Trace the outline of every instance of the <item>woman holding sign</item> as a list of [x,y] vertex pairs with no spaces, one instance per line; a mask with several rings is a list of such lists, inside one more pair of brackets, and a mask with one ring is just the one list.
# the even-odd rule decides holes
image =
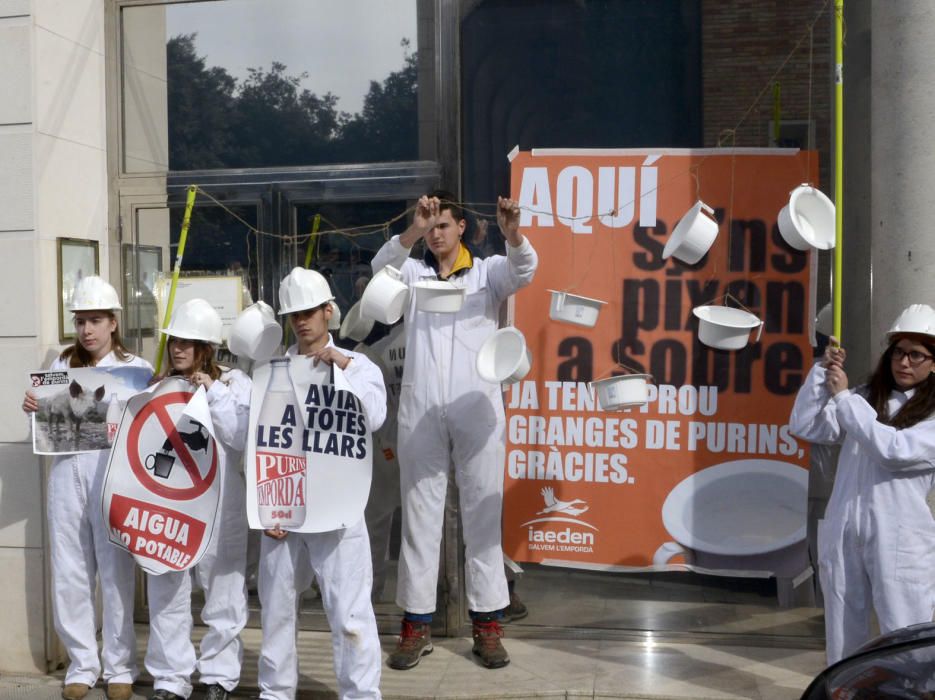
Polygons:
[[935,520],[926,499],[935,492],[935,309],[921,303],[904,309],[887,334],[887,347],[868,383],[850,390],[844,365],[846,355],[833,338],[822,361],[814,366],[797,397],[790,420],[793,434],[817,444],[842,443],[832,495],[818,530],[819,573],[825,600],[826,648],[829,665],[850,654],[870,638],[871,610],[875,610],[882,634],[914,623],[931,622],[935,605]]
[[[53,609],[55,628],[70,658],[62,695],[65,700],[82,700],[102,674],[109,700],[129,700],[138,671],[135,659],[135,638],[132,615],[135,584],[134,564],[131,555],[110,543],[100,504],[109,451],[98,450],[57,457],[53,463],[48,484],[48,514],[51,561]],[[116,312],[121,309],[116,290],[99,276],[87,276],[77,284],[69,309],[74,313],[76,340],[51,364],[51,370],[85,367],[142,367],[153,371],[148,362],[129,353],[121,342]],[[103,603],[103,649],[99,660],[96,634],[95,577],[100,579]],[[38,402],[34,393],[28,390],[22,408],[29,414],[38,410]]]
[[[245,579],[247,531],[242,463],[242,457],[248,426],[251,379],[238,369],[223,369],[215,362],[215,348],[221,342],[222,320],[212,306],[204,299],[193,299],[179,306],[173,314],[168,328],[162,330],[168,337],[168,357],[171,368],[170,374],[188,379],[195,388],[204,387],[214,431],[219,473],[222,479],[221,497],[212,538],[204,555],[192,569],[147,576],[151,631],[145,663],[154,680],[154,698],[165,700],[190,697],[192,691],[191,677],[197,666],[206,700],[225,700],[239,682],[242,658],[242,643],[239,636],[247,620],[247,597]],[[208,629],[202,641],[198,660],[191,640],[192,624],[191,603],[192,571],[204,591],[205,601],[201,616]]]

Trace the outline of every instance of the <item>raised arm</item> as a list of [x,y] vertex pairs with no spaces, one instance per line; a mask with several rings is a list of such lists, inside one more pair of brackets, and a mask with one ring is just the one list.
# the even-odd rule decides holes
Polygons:
[[402,234],[394,236],[379,249],[372,261],[372,269],[375,274],[388,264],[400,270],[408,258],[412,247],[429,231],[434,227],[439,213],[440,200],[436,197],[422,196],[418,201],[412,221],[409,226]]

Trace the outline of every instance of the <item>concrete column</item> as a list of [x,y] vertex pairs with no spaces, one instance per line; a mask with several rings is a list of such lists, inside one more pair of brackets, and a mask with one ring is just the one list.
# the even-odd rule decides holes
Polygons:
[[932,229],[935,197],[935,96],[930,89],[935,79],[935,64],[932,60],[932,47],[935,43],[935,4],[928,0],[902,0],[898,2],[877,1],[871,4],[870,17],[872,29],[871,47],[870,210],[871,297],[870,334],[878,354],[880,339],[900,310],[910,303],[923,302],[935,305],[935,236]]

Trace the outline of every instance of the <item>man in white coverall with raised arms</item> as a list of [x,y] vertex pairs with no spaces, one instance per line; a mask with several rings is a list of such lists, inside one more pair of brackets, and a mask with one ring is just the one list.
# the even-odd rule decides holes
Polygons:
[[[267,530],[262,540],[259,569],[259,589],[263,637],[259,662],[260,698],[271,700],[291,700],[295,698],[298,675],[296,644],[296,621],[298,597],[310,585],[313,573],[319,582],[323,606],[331,629],[339,700],[376,700],[380,699],[381,649],[371,600],[372,574],[368,533],[362,515],[356,523],[346,528],[325,532],[308,533]],[[298,342],[287,350],[289,357],[306,356],[339,368],[363,405],[370,432],[380,428],[386,416],[386,391],[380,369],[363,354],[336,348],[328,331],[334,297],[326,279],[316,271],[296,267],[283,281],[280,290],[280,314],[287,316]]]
[[[448,471],[453,462],[458,485],[465,546],[466,593],[473,625],[474,652],[487,668],[500,668],[510,661],[501,643],[502,629],[498,621],[509,602],[501,542],[505,418],[500,385],[483,381],[475,371],[476,354],[484,341],[497,330],[501,302],[533,280],[538,258],[530,243],[519,232],[519,207],[513,200],[498,198],[497,221],[507,241],[507,254],[480,259],[461,241],[467,223],[450,193],[437,192],[419,199],[413,221],[404,233],[387,241],[373,259],[374,273],[388,265],[398,268],[407,284],[443,279],[466,289],[462,308],[454,314],[418,311],[413,293],[405,314],[406,352],[398,416],[398,443],[403,521],[396,603],[405,611],[399,643],[387,662],[394,669],[409,669],[432,650],[430,624],[436,605],[436,587]],[[421,238],[427,247],[423,259],[410,258],[410,249]]]

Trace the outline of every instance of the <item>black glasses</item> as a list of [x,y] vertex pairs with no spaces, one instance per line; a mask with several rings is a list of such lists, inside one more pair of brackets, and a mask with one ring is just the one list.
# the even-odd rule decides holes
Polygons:
[[912,366],[918,366],[926,360],[932,360],[934,356],[916,350],[906,351],[897,346],[893,348],[892,355],[892,359],[897,362],[901,362],[904,357],[908,357],[909,363]]

